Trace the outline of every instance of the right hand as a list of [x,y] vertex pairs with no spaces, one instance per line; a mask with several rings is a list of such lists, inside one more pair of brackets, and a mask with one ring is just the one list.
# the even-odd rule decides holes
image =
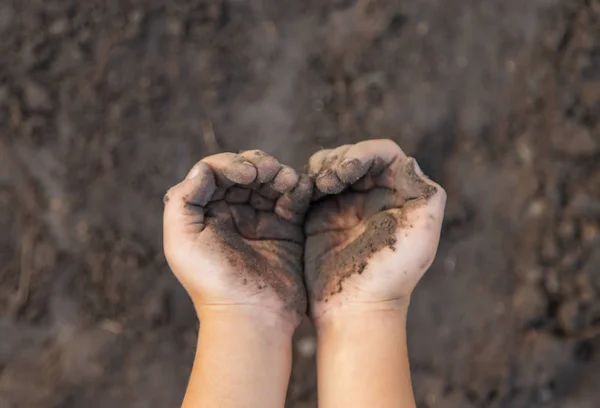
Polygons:
[[317,323],[330,311],[339,310],[347,306],[368,308],[407,305],[414,287],[432,263],[438,246],[446,199],[446,194],[443,188],[423,175],[415,160],[406,156],[397,144],[390,140],[372,140],[317,152],[309,160],[309,175],[315,179],[315,192],[305,225],[306,240],[305,255],[305,278],[313,320]]

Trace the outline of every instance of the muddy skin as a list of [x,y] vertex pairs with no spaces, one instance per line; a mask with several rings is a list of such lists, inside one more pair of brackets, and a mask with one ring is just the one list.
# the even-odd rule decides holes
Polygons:
[[[383,212],[373,216],[368,222],[365,231],[333,257],[330,253],[325,253],[330,259],[325,262],[317,262],[318,267],[312,283],[307,286],[312,289],[311,296],[314,300],[327,302],[329,297],[342,291],[344,281],[354,274],[362,274],[366,268],[373,255],[386,247],[395,250],[396,237],[395,235],[398,223],[393,215]],[[317,236],[312,239],[323,240],[316,245],[326,247],[331,245],[324,236]]]
[[240,156],[246,161],[252,163],[257,170],[257,174],[256,183],[263,184],[270,182],[274,179],[281,168],[281,164],[273,157],[260,150],[251,150],[240,153]]
[[399,176],[402,175],[402,176],[407,175],[412,183],[418,188],[419,193],[418,197],[424,198],[426,200],[433,196],[437,192],[437,188],[433,186],[427,184],[417,172],[415,167],[417,166],[416,161],[412,160],[408,160],[405,166],[405,173],[399,172]]
[[252,162],[242,157],[232,153],[221,153],[225,156],[227,156],[230,163],[228,167],[221,169],[222,173],[218,172],[214,172],[217,187],[226,188],[238,183],[242,183],[246,180],[249,173],[252,172],[257,172],[257,170]]
[[315,169],[310,169],[309,177],[316,178],[327,169],[331,167],[331,165],[337,161],[338,160],[338,156],[334,154],[330,154],[325,157],[324,157],[323,161],[319,167]]
[[[352,275],[364,273],[372,256],[385,247],[395,251],[397,229],[404,230],[414,227],[409,221],[406,212],[402,211],[396,216],[386,212],[381,212],[386,208],[390,208],[385,205],[385,195],[374,200],[368,200],[360,211],[363,216],[370,217],[363,233],[338,252],[328,251],[320,256],[327,261],[315,261],[317,269],[314,276],[309,278],[315,280],[307,285],[311,291],[311,298],[317,301],[323,301],[327,302],[329,297],[341,292],[343,288],[343,282]],[[384,173],[388,165],[377,156],[372,162],[366,176],[375,178],[385,185],[391,185],[395,186],[382,194],[400,195],[408,201],[403,205],[406,209],[426,203],[437,191],[436,187],[428,184],[418,172],[416,168],[416,160],[409,158],[405,163],[401,163],[394,173]],[[360,180],[365,171],[365,167],[359,161],[353,160],[343,164],[345,174],[344,178],[348,180]],[[316,241],[314,248],[333,248],[337,243],[328,242],[331,234],[323,233],[310,238]],[[329,169],[323,168],[320,174],[327,174]],[[336,236],[343,237],[344,232],[340,231]]]
[[343,170],[340,175],[340,179],[343,183],[350,184],[354,183],[364,175],[368,170],[369,165],[362,162],[358,159],[353,159],[344,161],[340,164],[340,168]]
[[[212,229],[220,241],[218,245],[220,252],[227,260],[241,282],[245,284],[253,282],[260,291],[269,286],[282,301],[287,311],[294,311],[303,316],[306,311],[307,301],[306,292],[303,286],[301,277],[302,265],[303,245],[288,241],[280,242],[266,241],[260,241],[261,248],[268,254],[261,254],[253,246],[236,231],[233,223],[228,223],[209,218],[206,227]],[[271,253],[273,259],[269,259]]]

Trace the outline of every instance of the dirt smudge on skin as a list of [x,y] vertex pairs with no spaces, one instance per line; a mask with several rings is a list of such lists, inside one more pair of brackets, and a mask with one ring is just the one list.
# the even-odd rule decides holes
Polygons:
[[[318,301],[327,301],[329,296],[342,292],[344,281],[355,274],[363,274],[372,256],[387,247],[393,250],[396,242],[396,231],[399,223],[394,216],[383,211],[370,218],[364,232],[334,256],[327,262],[319,262],[319,268],[315,276],[316,282],[308,287],[313,287],[312,297]],[[323,242],[322,246],[327,246],[327,242]]]
[[[300,315],[305,315],[307,304],[306,292],[301,279],[302,255],[303,249],[300,244],[285,241],[282,245],[288,245],[298,252],[291,256],[292,259],[280,261],[278,259],[282,250],[274,243],[268,252],[274,254],[273,259],[268,259],[260,253],[247,242],[235,231],[235,227],[229,223],[213,219],[207,222],[207,227],[213,230],[218,240],[217,245],[219,250],[239,276],[244,285],[250,282],[255,282],[257,288],[261,290],[270,287],[281,300],[288,311],[295,311]],[[296,268],[290,271],[290,267]]]
[[435,194],[437,193],[437,188],[434,186],[428,184],[423,180],[424,176],[419,175],[416,169],[417,164],[415,160],[413,159],[407,161],[405,169],[405,172],[398,172],[398,174],[402,176],[407,175],[413,185],[418,186],[419,192],[421,197],[427,200]]

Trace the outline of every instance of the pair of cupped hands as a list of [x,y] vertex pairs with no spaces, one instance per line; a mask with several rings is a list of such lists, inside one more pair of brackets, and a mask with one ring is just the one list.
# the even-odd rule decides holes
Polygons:
[[309,160],[306,174],[301,174],[260,150],[218,154],[204,158],[191,169],[185,180],[170,189],[165,197],[164,228],[164,249],[169,266],[190,295],[201,320],[215,311],[246,314],[293,331],[308,310],[317,327],[325,321],[342,317],[348,309],[371,310],[406,309],[414,287],[433,261],[437,249],[446,199],[445,190],[424,175],[414,159],[409,157],[392,140],[371,140],[316,152]]

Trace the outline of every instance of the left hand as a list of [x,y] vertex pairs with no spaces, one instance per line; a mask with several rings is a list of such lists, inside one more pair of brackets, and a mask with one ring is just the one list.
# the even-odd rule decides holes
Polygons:
[[312,183],[306,175],[299,175],[290,167],[281,165],[275,158],[261,151],[253,150],[239,154],[223,153],[204,158],[193,167],[186,179],[169,190],[165,198],[164,227],[164,248],[167,260],[174,273],[188,292],[200,315],[210,309],[242,310],[252,307],[252,314],[275,314],[295,328],[306,311],[306,292],[302,279],[302,260],[304,245],[303,220],[310,203]]

